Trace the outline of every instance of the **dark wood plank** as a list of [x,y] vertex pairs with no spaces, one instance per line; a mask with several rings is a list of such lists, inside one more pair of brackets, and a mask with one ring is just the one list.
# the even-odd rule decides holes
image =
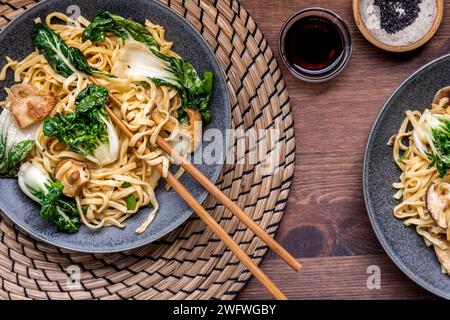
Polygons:
[[[273,261],[269,264],[265,264],[264,270],[270,278],[274,279],[289,299],[416,299],[421,298],[436,299],[433,295],[425,292],[415,284],[407,279],[391,262],[386,255],[373,255],[369,256],[337,257],[315,258],[302,259],[303,267],[299,273],[290,272],[281,261]],[[243,290],[240,299],[272,299],[261,284],[253,282]],[[366,269],[370,266],[379,266],[381,273],[380,289],[369,289],[367,285],[369,275]]]
[[[386,100],[399,84],[420,66],[450,51],[450,16],[444,15],[443,23],[434,38],[425,46],[411,53],[395,54],[385,52],[373,46],[363,38],[357,29],[352,16],[351,0],[307,0],[301,1],[285,0],[281,6],[278,1],[264,0],[242,0],[242,5],[248,10],[267,38],[278,59],[277,35],[282,23],[293,13],[306,7],[319,6],[329,8],[340,14],[349,25],[353,36],[354,50],[350,63],[346,70],[335,79],[323,84],[307,84],[296,79],[282,66],[283,71],[291,99],[294,116],[297,141],[297,155],[294,181],[287,209],[277,236],[278,240],[299,258],[306,261],[308,271],[303,270],[297,276],[281,266],[276,255],[269,254],[263,264],[264,269],[293,298],[349,298],[362,296],[367,298],[412,297],[430,297],[427,293],[413,284],[398,271],[384,254],[371,228],[364,205],[362,189],[362,163],[367,138],[376,116]],[[359,285],[338,281],[327,289],[323,279],[327,279],[327,270],[345,274],[359,267],[364,277],[366,261],[379,261],[388,270],[387,279],[390,283],[383,288],[382,293],[369,293]],[[267,297],[265,292],[254,279],[242,293],[241,298]],[[450,2],[445,2],[445,10],[450,13]],[[346,258],[331,257],[362,256]]]

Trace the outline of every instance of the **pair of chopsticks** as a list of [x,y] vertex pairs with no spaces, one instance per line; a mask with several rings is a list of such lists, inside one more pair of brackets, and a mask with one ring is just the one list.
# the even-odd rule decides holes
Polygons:
[[[172,147],[163,137],[159,136],[156,142],[161,148],[164,151],[171,156],[174,161],[179,164],[194,178],[220,202],[248,227],[276,253],[293,269],[297,272],[301,267],[300,263],[264,230],[258,225],[242,210],[192,164],[176,152]],[[283,300],[288,299],[279,289],[249,257],[239,245],[235,243],[227,233],[181,183],[174,175],[169,172],[166,178],[167,183],[172,187],[203,221],[208,226],[213,230],[216,235],[239,259],[249,270],[268,290],[276,299]],[[114,122],[123,132],[130,139],[133,135],[126,125],[109,107],[105,107],[106,111]],[[111,93],[109,97],[114,104],[120,108],[123,103]],[[101,84],[94,78],[90,76],[90,81],[95,84],[101,86]],[[161,164],[155,167],[162,173],[163,169]],[[144,152],[149,153],[150,151],[147,147]]]

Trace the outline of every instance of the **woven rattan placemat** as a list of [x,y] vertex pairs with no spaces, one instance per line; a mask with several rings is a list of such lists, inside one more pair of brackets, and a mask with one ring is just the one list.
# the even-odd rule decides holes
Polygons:
[[[251,275],[202,222],[194,216],[186,224],[159,241],[131,252],[103,255],[71,253],[35,240],[22,232],[5,219],[0,218],[0,299],[96,299],[233,299],[243,287]],[[254,165],[226,165],[218,183],[223,191],[251,216],[258,223],[270,233],[274,235],[283,214],[293,176],[295,153],[295,141],[292,115],[284,81],[273,54],[263,35],[245,9],[235,0],[205,1],[201,0],[161,1],[175,10],[193,24],[201,33],[214,51],[226,75],[232,103],[233,126],[239,129],[278,129],[281,134],[281,160],[273,174],[263,175],[260,162]],[[246,251],[258,264],[268,248],[250,231],[210,196],[204,204],[220,224]],[[38,2],[30,0],[0,0],[0,27],[4,26],[26,8]],[[71,266],[76,266],[81,272],[80,286],[72,286],[67,281]],[[257,143],[266,143],[269,151],[274,147],[274,142],[265,139]],[[245,150],[246,157],[252,156],[253,150]]]

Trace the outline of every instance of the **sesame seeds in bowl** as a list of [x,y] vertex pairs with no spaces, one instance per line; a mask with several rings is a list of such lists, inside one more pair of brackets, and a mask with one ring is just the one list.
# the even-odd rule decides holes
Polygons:
[[373,44],[387,51],[401,52],[413,50],[425,44],[434,34],[437,30],[442,19],[443,7],[443,0],[404,0],[398,1],[394,0],[354,0],[353,4],[353,8],[355,20],[362,34]]

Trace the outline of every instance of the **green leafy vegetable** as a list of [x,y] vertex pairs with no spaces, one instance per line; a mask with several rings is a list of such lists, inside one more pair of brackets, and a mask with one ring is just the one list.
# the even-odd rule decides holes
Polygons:
[[28,155],[34,146],[35,145],[34,141],[30,140],[23,141],[16,144],[13,148],[8,150],[4,139],[0,141],[0,177],[15,177],[17,174],[20,167],[21,163]]
[[429,158],[431,162],[430,167],[435,166],[438,170],[440,177],[444,177],[450,167],[450,119],[447,115],[435,114],[431,114],[428,110],[424,112],[420,121],[420,126],[413,131],[413,138],[418,151],[424,156]]
[[29,163],[24,163],[20,169],[18,179],[20,187],[25,194],[41,205],[41,209],[40,214],[42,219],[53,221],[58,230],[69,233],[77,233],[80,227],[80,216],[75,204],[72,200],[63,196],[62,192],[64,188],[61,182],[52,180],[42,167],[38,165]]
[[131,187],[131,184],[129,182],[125,182],[124,184],[123,182],[122,188],[127,188]]
[[108,98],[108,90],[102,87],[91,84],[86,88],[80,92],[76,99],[77,108],[75,112],[64,115],[58,112],[54,117],[46,119],[43,124],[43,131],[45,136],[50,137],[56,137],[60,141],[65,143],[74,151],[84,156],[91,161],[101,164],[105,164],[113,162],[118,158],[119,148],[119,139],[116,131],[111,121],[104,108],[104,106]]
[[435,128],[432,130],[434,150],[433,154],[428,155],[432,160],[432,165],[435,165],[439,171],[440,177],[444,177],[450,167],[450,120],[445,120],[443,124],[437,128]]
[[0,177],[16,177],[22,162],[30,153],[35,144],[34,140],[38,127],[37,125],[24,129],[19,128],[10,111],[5,109],[1,112],[0,119]]
[[36,23],[33,29],[32,34],[33,44],[44,56],[53,69],[59,74],[66,78],[70,77],[74,73],[78,70],[90,75],[101,75],[110,77],[110,75],[90,66],[83,54],[78,48],[74,48],[67,46],[63,39],[46,25],[42,23]]
[[145,88],[150,86],[150,84],[146,81],[142,81],[138,83],[137,82],[137,86],[138,86]]
[[137,198],[134,196],[130,196],[125,199],[125,200],[127,207],[130,210],[134,210],[136,208],[137,204]]
[[[93,41],[94,43],[104,41],[107,33],[113,33],[127,41],[125,46],[122,50],[121,58],[113,68],[113,73],[119,76],[145,76],[149,78],[157,85],[164,85],[176,88],[180,92],[182,108],[193,108],[200,112],[205,123],[209,123],[212,117],[209,107],[209,103],[213,86],[213,74],[210,72],[204,72],[202,80],[192,65],[185,60],[165,55],[160,52],[159,47],[151,34],[143,25],[109,12],[104,12],[96,17],[93,21],[85,30],[83,34],[83,39]],[[178,117],[185,118],[186,114],[182,109]],[[132,42],[137,42],[143,45],[140,46]]]
[[144,26],[131,20],[109,12],[103,12],[94,18],[90,25],[86,28],[83,34],[83,41],[90,40],[95,43],[104,42],[105,40],[106,33],[113,33],[122,38],[127,40],[130,36],[135,40],[145,44],[145,45],[153,50],[159,51],[159,47],[152,35]]

